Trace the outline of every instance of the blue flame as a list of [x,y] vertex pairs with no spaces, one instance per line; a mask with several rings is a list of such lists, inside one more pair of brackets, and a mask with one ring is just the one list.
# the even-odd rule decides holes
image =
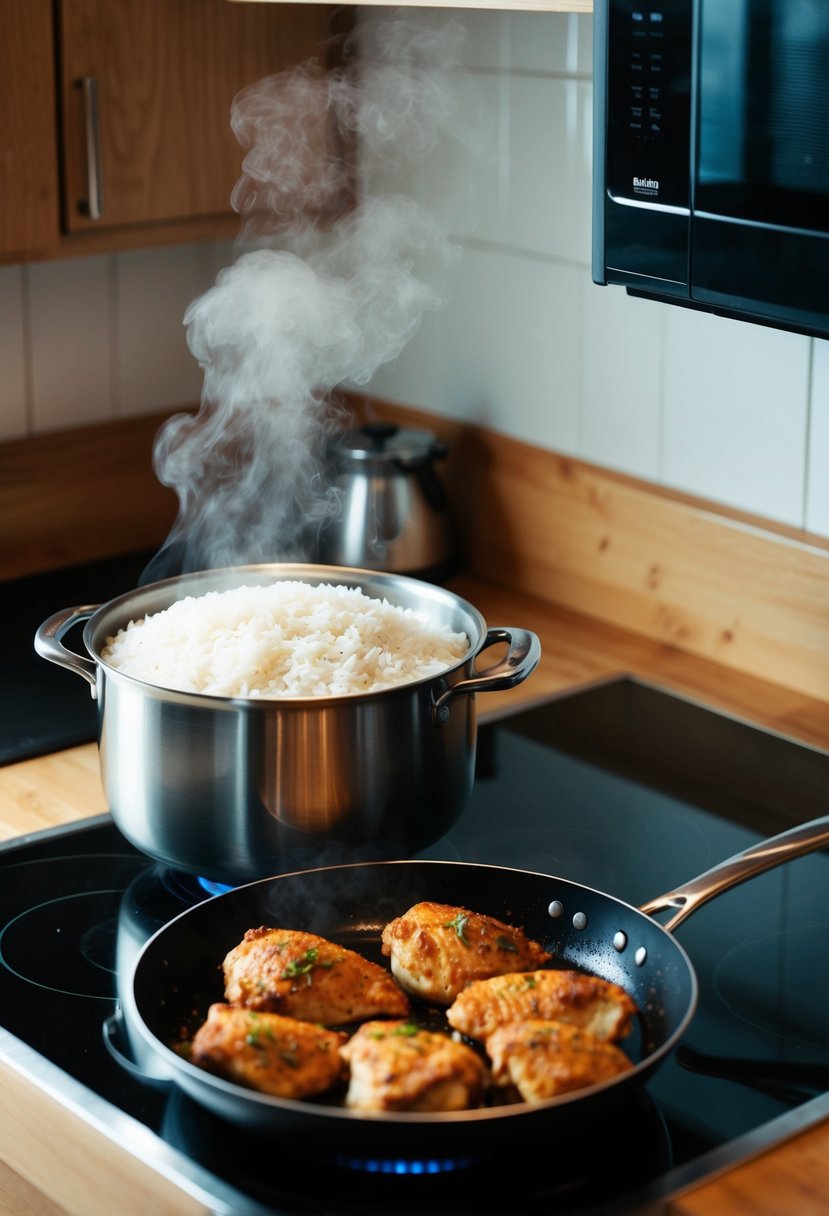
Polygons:
[[232,885],[208,879],[200,876],[198,879],[198,883],[206,893],[212,896],[223,894],[234,889]]
[[468,1167],[472,1162],[472,1158],[437,1158],[415,1159],[385,1158],[370,1158],[356,1157],[339,1154],[332,1159],[339,1166],[352,1170],[368,1173],[401,1176],[414,1176],[439,1175]]

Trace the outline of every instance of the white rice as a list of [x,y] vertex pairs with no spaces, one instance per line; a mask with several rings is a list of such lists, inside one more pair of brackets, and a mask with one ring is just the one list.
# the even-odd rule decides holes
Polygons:
[[248,586],[181,599],[166,609],[130,623],[107,641],[101,655],[108,665],[145,682],[169,689],[231,697],[327,696],[369,692],[436,675],[458,661],[469,650],[468,636],[422,620],[415,612],[363,594],[361,588],[287,580],[264,586]]

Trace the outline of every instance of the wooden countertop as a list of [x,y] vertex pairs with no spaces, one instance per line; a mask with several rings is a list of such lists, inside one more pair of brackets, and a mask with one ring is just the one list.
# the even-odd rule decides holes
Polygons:
[[[745,720],[818,747],[829,748],[829,704],[743,674],[667,645],[624,631],[480,580],[461,578],[450,585],[481,610],[490,626],[523,626],[540,634],[543,656],[537,672],[519,689],[479,697],[479,718],[483,722],[544,700],[623,675],[632,675]],[[672,1216],[728,1216],[751,1212],[753,1216],[824,1216],[829,1210],[829,1122],[793,1136],[781,1145],[706,1183],[672,1197],[661,1209]],[[106,811],[98,773],[97,748],[92,744],[0,768],[0,839],[8,839]],[[0,1165],[0,1213],[75,1213],[90,1216],[96,1211],[76,1196],[69,1202],[56,1181],[50,1187],[38,1173],[32,1154],[11,1155],[3,1150],[9,1169]],[[125,1215],[148,1208],[130,1206],[128,1193],[117,1201]],[[0,1090],[8,1100],[9,1077],[0,1076]],[[76,1143],[83,1145],[81,1130],[72,1128]],[[181,1212],[203,1211],[200,1207],[181,1206]],[[129,1184],[141,1188],[140,1171]]]

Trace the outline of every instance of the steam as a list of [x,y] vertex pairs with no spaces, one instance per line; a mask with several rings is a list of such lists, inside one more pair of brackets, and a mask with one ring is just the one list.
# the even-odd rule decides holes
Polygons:
[[358,57],[349,46],[343,65],[326,72],[316,60],[262,80],[236,96],[230,120],[246,155],[231,201],[241,217],[236,260],[185,313],[188,343],[204,374],[200,412],[172,417],[159,432],[153,457],[156,475],[179,494],[179,513],[172,532],[144,575],[146,581],[185,570],[259,561],[304,560],[313,555],[316,531],[340,509],[336,491],[325,478],[325,445],[331,431],[349,424],[336,390],[366,384],[381,365],[395,359],[417,329],[425,310],[441,308],[447,296],[442,282],[457,253],[432,217],[411,198],[400,195],[355,199],[354,158],[376,164],[398,171],[408,162],[422,161],[446,141],[458,145],[456,160],[480,137],[481,122],[471,82],[458,68],[463,32],[454,21],[431,27],[421,20],[398,19],[372,27]]

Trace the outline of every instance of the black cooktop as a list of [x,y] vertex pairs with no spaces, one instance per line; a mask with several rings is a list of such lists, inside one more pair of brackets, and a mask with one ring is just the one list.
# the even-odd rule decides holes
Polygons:
[[[0,848],[0,1048],[97,1119],[145,1161],[209,1195],[216,1212],[250,1213],[453,1212],[626,1212],[829,1113],[826,936],[829,929],[829,860],[825,851],[801,858],[717,897],[676,930],[700,979],[700,1000],[694,1020],[676,1052],[626,1104],[545,1146],[529,1145],[523,1161],[388,1158],[370,1151],[338,1154],[317,1144],[283,1144],[234,1127],[177,1091],[143,1081],[103,1045],[105,1020],[116,1050],[126,1050],[117,1022],[118,994],[144,941],[171,918],[206,896],[195,880],[160,867],[127,844],[106,816],[82,826],[46,833]],[[421,856],[503,865],[561,875],[639,906],[758,839],[825,812],[829,753],[797,744],[633,681],[623,680],[529,710],[479,731],[478,772],[470,804],[454,829]]]
[[[86,680],[39,657],[34,650],[34,633],[47,618],[65,608],[102,604],[135,586],[152,553],[143,551],[63,568],[1,583],[4,655],[0,713],[0,763],[9,763],[95,740],[97,732],[97,711]],[[85,653],[76,635],[82,631],[81,624],[67,634],[66,643]]]

